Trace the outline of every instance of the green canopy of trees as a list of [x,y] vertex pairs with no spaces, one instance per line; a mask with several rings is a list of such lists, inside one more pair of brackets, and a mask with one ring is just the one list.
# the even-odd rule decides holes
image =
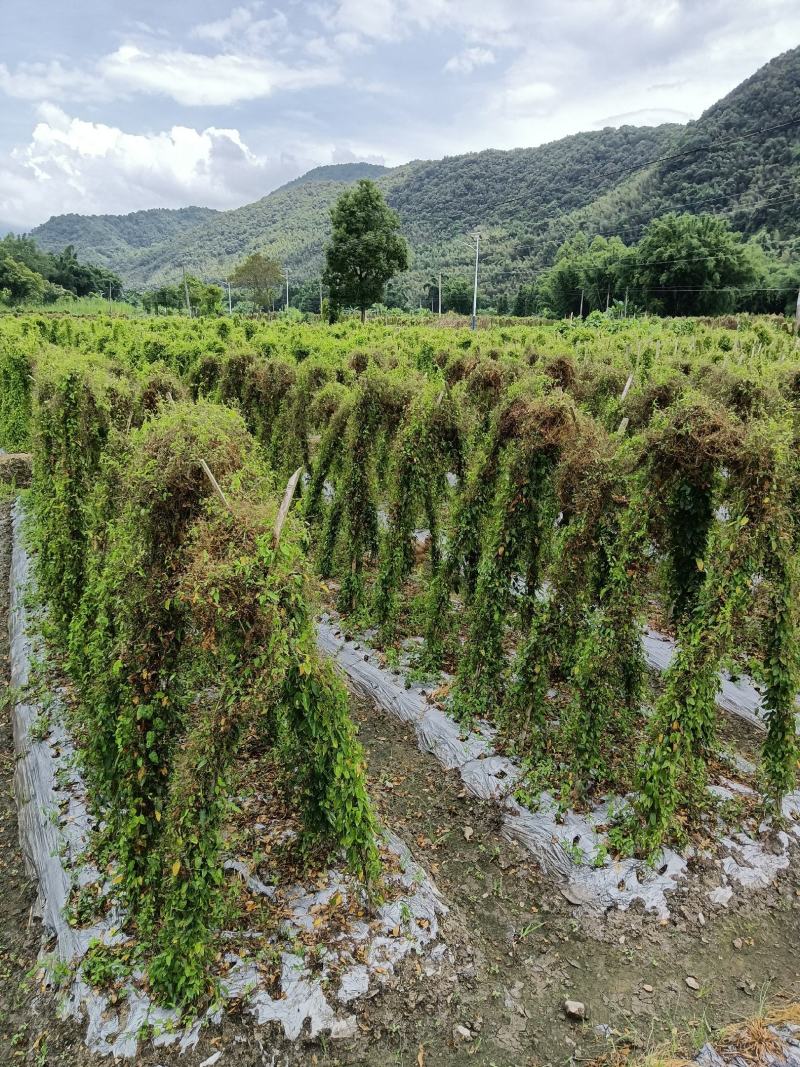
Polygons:
[[97,294],[116,299],[120,298],[123,284],[116,274],[102,267],[80,262],[72,246],[68,246],[61,252],[55,254],[42,251],[31,237],[10,234],[0,240],[0,302],[13,305],[32,302],[50,302],[65,296],[82,297]]
[[409,256],[407,243],[401,233],[399,216],[389,208],[375,182],[362,178],[353,188],[346,191],[340,196],[331,212],[333,236],[326,248],[325,284],[329,287],[333,304],[359,307],[363,321],[368,307],[382,300],[385,285],[395,275],[408,268]]
[[279,290],[282,282],[282,273],[280,265],[275,259],[259,252],[250,255],[236,266],[229,279],[231,286],[249,291],[254,304],[261,310],[274,310],[276,290]]
[[[769,310],[782,310],[790,300],[790,292],[784,291],[780,300],[775,299],[782,280],[790,291],[798,272],[787,266],[779,267],[758,245],[744,243],[741,235],[732,231],[728,222],[718,216],[670,213],[650,223],[638,244],[627,247],[619,237],[596,237],[590,242],[582,232],[561,245],[552,268],[543,272],[533,291],[521,289],[514,307],[514,314],[534,314],[546,307],[559,316],[604,310],[615,302],[623,302],[631,310],[636,307],[653,313],[677,316],[724,313],[753,303],[770,304]],[[767,291],[770,282],[775,282],[772,300],[753,301],[756,289]]]

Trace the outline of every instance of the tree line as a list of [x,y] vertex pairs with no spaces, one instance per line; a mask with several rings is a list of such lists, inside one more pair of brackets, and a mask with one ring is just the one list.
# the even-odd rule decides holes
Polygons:
[[39,248],[32,237],[9,234],[0,240],[0,305],[15,305],[31,303],[52,303],[63,298],[100,295],[110,299],[119,299],[122,293],[122,281],[118,275],[101,266],[80,262],[71,244],[59,253],[47,252]]
[[[628,245],[618,236],[576,234],[562,243],[551,266],[541,270],[511,293],[491,260],[479,282],[478,305],[483,312],[520,317],[584,317],[595,311],[626,315],[641,312],[670,316],[713,315],[739,311],[782,314],[794,307],[800,282],[800,265],[791,258],[781,258],[753,240],[746,242],[722,217],[708,214],[670,213],[649,222],[638,243]],[[473,278],[451,276],[431,278],[418,295],[402,286],[402,276],[409,268],[411,256],[397,213],[388,206],[375,183],[364,178],[342,193],[331,210],[332,236],[325,249],[326,265],[321,279],[295,279],[290,300],[284,289],[284,268],[268,251],[251,253],[236,266],[223,287],[187,273],[180,281],[129,298],[149,312],[186,310],[195,315],[215,315],[236,307],[237,313],[272,313],[279,307],[319,315],[333,322],[343,310],[358,309],[363,320],[369,308],[383,302],[409,311],[417,306],[467,315],[472,310]],[[6,237],[0,244],[0,300],[6,303],[49,302],[68,294],[80,296],[96,293],[118,299],[122,289],[120,278],[105,268],[79,263],[71,245],[58,255],[40,251],[31,237]],[[397,279],[395,292],[386,286]]]

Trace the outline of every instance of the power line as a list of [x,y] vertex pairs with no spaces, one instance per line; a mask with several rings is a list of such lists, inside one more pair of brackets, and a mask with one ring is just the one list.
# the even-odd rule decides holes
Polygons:
[[[730,293],[743,294],[761,292],[794,292],[798,289],[796,285],[780,287],[757,287],[743,288],[735,286],[719,287],[721,288],[705,287],[667,286],[659,287],[640,287],[634,286],[626,287],[630,292],[669,293],[691,292],[708,293]],[[575,293],[581,291],[579,286],[574,288]]]
[[[769,204],[788,202],[796,199],[800,190],[766,199],[745,205],[737,204],[730,207],[729,212],[733,214],[752,211]],[[622,227],[612,230],[592,230],[592,236],[602,236],[606,237],[637,233],[641,234],[658,216],[654,216],[647,221],[633,227]],[[685,203],[679,209],[673,208],[672,210],[688,211],[723,198],[722,195],[704,200]],[[566,233],[567,225],[554,219],[551,224],[563,226]],[[575,221],[576,228],[575,233],[581,232],[582,223]]]

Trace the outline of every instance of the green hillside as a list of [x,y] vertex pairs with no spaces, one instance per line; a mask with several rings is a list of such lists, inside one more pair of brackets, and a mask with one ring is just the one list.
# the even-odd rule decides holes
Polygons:
[[637,241],[646,222],[668,211],[704,211],[722,214],[743,234],[756,235],[771,252],[790,252],[800,241],[800,48],[777,57],[693,122],[640,128],[627,126],[574,135],[536,148],[480,152],[432,161],[416,161],[389,171],[366,163],[321,167],[245,207],[220,213],[190,207],[181,212],[139,212],[125,217],[67,215],[51,220],[33,233],[46,249],[73,243],[80,252],[116,269],[130,286],[149,286],[176,278],[182,267],[209,279],[224,277],[239,258],[254,250],[267,250],[289,268],[296,281],[319,277],[329,228],[329,208],[347,184],[363,176],[374,177],[399,215],[413,251],[412,270],[394,285],[410,298],[439,270],[450,276],[469,273],[473,252],[470,231],[481,228],[484,285],[492,292],[510,291],[550,261],[562,241],[578,231],[619,233],[626,241]]
[[74,213],[55,216],[31,232],[38,245],[48,251],[58,251],[71,244],[78,254],[106,266],[117,266],[136,251],[179,236],[201,223],[218,216],[220,212],[210,208],[192,206],[179,209],[149,209],[122,215],[98,215],[86,216]]

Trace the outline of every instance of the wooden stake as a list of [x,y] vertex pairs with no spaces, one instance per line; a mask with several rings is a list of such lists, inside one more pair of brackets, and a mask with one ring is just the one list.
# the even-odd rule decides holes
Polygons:
[[273,547],[277,547],[279,543],[281,532],[286,520],[293,496],[298,482],[303,470],[302,465],[293,473],[288,482],[286,488],[275,523],[273,531]]
[[633,382],[634,376],[632,371],[627,380],[620,399],[620,403],[624,401],[630,389]]
[[629,423],[629,419],[626,415],[621,421],[617,431],[617,436],[624,436]]
[[201,458],[200,465],[207,476],[215,492],[228,510],[232,510],[228,501],[225,495],[210,468],[205,460]]

